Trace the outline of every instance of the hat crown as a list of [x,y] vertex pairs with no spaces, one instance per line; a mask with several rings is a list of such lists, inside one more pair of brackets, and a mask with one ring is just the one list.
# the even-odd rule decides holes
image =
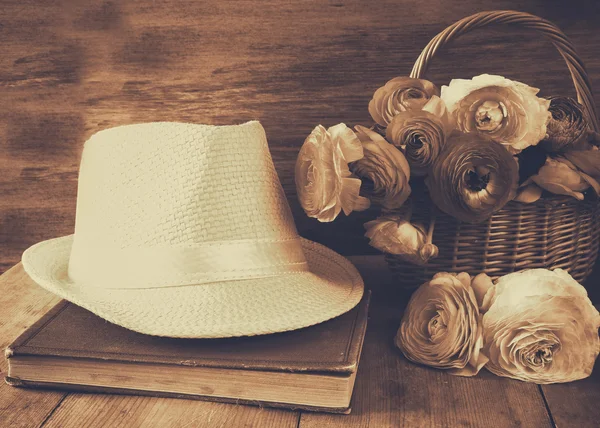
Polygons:
[[128,248],[194,244],[207,242],[251,239],[270,240],[283,240],[298,237],[290,210],[271,158],[264,130],[259,122],[253,121],[241,125],[217,126],[164,122],[120,126],[96,133],[86,143],[83,151],[79,177],[76,221],[73,252],[79,246],[99,246],[105,248]]

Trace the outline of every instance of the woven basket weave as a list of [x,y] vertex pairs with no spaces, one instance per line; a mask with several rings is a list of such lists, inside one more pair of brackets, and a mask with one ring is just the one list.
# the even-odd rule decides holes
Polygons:
[[[484,272],[494,278],[522,269],[531,268],[562,268],[570,272],[575,279],[581,282],[590,274],[598,253],[600,232],[600,203],[596,197],[580,201],[570,197],[556,196],[544,197],[532,204],[510,202],[486,221],[480,224],[461,223],[454,218],[434,208],[425,190],[414,188],[413,193],[413,208],[411,221],[428,224],[433,214],[436,219],[432,242],[439,247],[439,256],[424,266],[418,266],[405,262],[395,255],[386,254],[386,260],[400,285],[411,288],[429,280],[436,272],[467,272],[473,275]],[[493,11],[479,13],[465,18],[448,27],[430,41],[418,58],[411,73],[411,77],[422,78],[435,53],[447,43],[459,36],[472,30],[492,24],[516,24],[534,30],[550,39],[567,63],[580,102],[583,106],[593,129],[599,131],[598,117],[585,68],[567,37],[551,22],[530,14],[512,11]]]

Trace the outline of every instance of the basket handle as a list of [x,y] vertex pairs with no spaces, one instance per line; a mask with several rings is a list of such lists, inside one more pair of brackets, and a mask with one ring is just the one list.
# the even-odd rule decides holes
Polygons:
[[462,19],[451,25],[434,37],[423,50],[414,64],[411,74],[412,78],[421,78],[427,70],[430,61],[436,52],[446,44],[461,35],[490,24],[516,24],[522,27],[535,30],[550,39],[565,61],[570,72],[577,93],[578,101],[583,105],[589,121],[594,131],[600,132],[600,128],[597,111],[595,106],[589,79],[583,63],[576,52],[574,47],[563,32],[554,24],[542,18],[528,13],[507,10],[503,11],[488,11],[477,13]]

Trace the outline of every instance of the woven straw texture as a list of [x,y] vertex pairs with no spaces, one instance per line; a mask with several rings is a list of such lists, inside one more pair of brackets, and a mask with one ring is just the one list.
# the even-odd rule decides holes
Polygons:
[[[598,254],[600,231],[600,207],[597,199],[579,201],[569,197],[549,196],[529,205],[512,201],[481,224],[462,223],[438,210],[433,211],[436,218],[433,241],[439,248],[439,256],[424,266],[412,265],[393,255],[385,255],[389,265],[401,286],[413,288],[429,280],[433,274],[442,271],[476,274],[484,272],[494,278],[525,268],[564,268],[577,280],[581,282],[590,274]],[[592,127],[596,132],[600,129],[589,81],[583,64],[569,40],[554,24],[531,14],[512,11],[493,11],[478,13],[460,20],[435,36],[422,51],[413,68],[411,77],[422,78],[435,53],[446,44],[465,33],[491,24],[514,24],[533,30],[549,39],[564,58],[573,80],[579,101],[584,107]],[[432,214],[433,205],[425,193],[421,191],[421,198],[416,200],[411,221],[429,224]]]
[[[298,237],[287,201],[273,165],[263,128],[257,121],[241,125],[221,127],[178,123],[153,123],[123,126],[98,132],[85,144],[80,169],[75,234],[42,242],[28,249],[23,256],[23,266],[32,279],[48,290],[93,312],[111,322],[142,333],[174,337],[225,337],[264,334],[306,327],[340,315],[356,305],[364,293],[362,279],[351,263],[329,249]],[[135,260],[136,249],[142,254],[206,246],[210,250],[215,243],[298,241],[305,269],[242,279],[207,282],[188,283],[189,274],[200,275],[187,260],[169,260],[170,265],[162,267],[163,260]],[[131,288],[129,282],[148,277],[148,271],[160,276],[165,269],[170,273],[170,282],[146,288],[140,283]],[[260,255],[242,260],[224,255],[220,263],[235,268],[261,259]],[[129,271],[127,262],[109,255],[132,254]],[[87,275],[82,266],[88,267],[102,275]],[[121,267],[102,262],[110,259]]]

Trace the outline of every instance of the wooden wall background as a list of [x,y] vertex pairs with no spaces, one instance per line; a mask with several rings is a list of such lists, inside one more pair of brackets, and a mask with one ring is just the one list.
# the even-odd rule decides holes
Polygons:
[[[592,84],[600,90],[600,1],[531,0],[457,1],[432,0],[238,1],[116,1],[0,0],[0,106],[0,273],[18,261],[23,250],[35,242],[73,232],[78,164],[83,142],[93,133],[104,128],[127,123],[165,120],[220,124],[237,123],[251,119],[261,120],[267,132],[276,165],[302,234],[347,254],[368,253],[360,223],[365,219],[355,214],[326,226],[306,218],[297,204],[293,180],[293,166],[300,144],[316,124],[369,124],[367,105],[372,93],[392,77],[408,74],[417,56],[428,40],[452,22],[477,11],[495,9],[516,9],[534,13],[555,22],[570,36],[587,65]],[[527,31],[509,27],[481,30],[461,39],[436,60],[428,78],[441,85],[453,77],[468,77],[485,72],[500,74],[543,88],[543,94],[574,94],[565,65],[550,43]]]

